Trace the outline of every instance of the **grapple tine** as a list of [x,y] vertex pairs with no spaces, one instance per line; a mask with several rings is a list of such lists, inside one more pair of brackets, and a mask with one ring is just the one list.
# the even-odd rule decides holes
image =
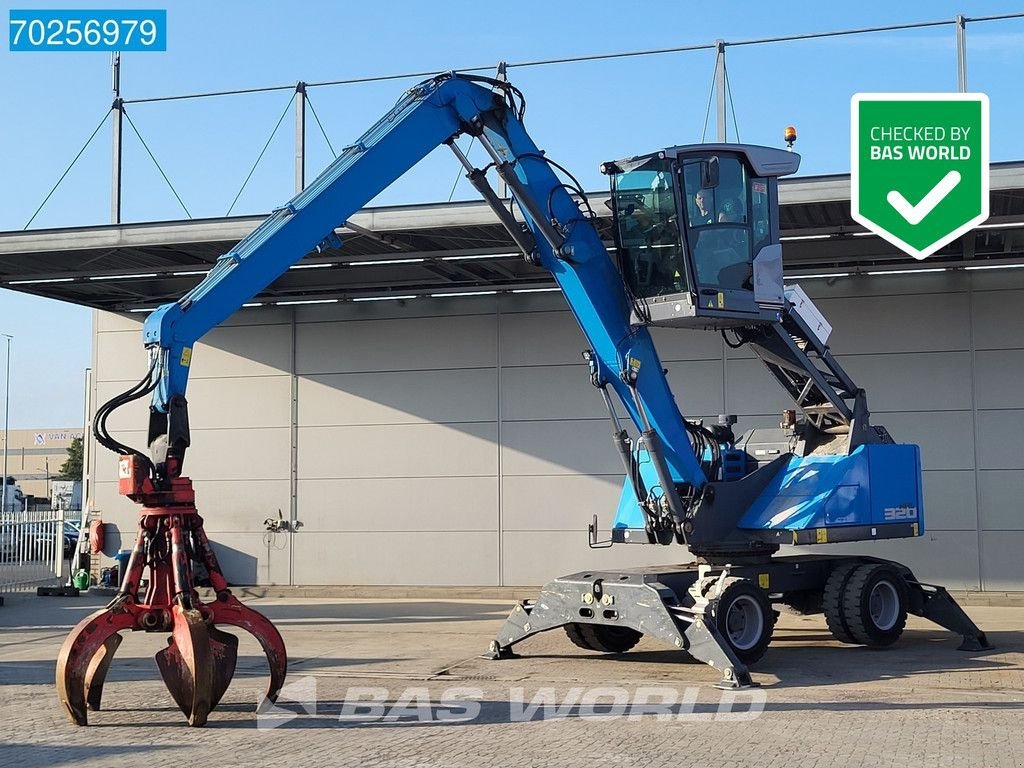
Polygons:
[[270,672],[270,678],[265,695],[267,701],[274,702],[284,684],[287,672],[287,652],[283,639],[274,625],[262,614],[243,604],[228,592],[224,592],[209,606],[213,613],[213,623],[239,627],[254,636],[261,646],[267,659]]
[[155,659],[162,678],[174,701],[186,716],[190,716],[192,696],[191,684],[182,655],[172,636],[168,636],[167,640],[168,646],[155,654]]
[[[119,600],[81,620],[66,638],[59,653],[56,668],[56,685],[59,699],[72,723],[83,726],[88,724],[86,688],[92,670],[92,680],[100,684],[95,698],[98,704],[106,671],[104,667],[102,676],[95,677],[103,660],[111,656],[119,641],[106,654],[106,642],[121,630],[135,628],[136,618],[127,601]],[[93,662],[99,653],[102,657],[93,669]]]
[[210,638],[210,645],[213,661],[213,678],[211,702],[211,710],[217,706],[230,684],[235,671],[237,660],[238,639],[235,635],[210,627],[208,631]]
[[109,636],[92,657],[88,666],[84,682],[86,699],[89,711],[100,711],[102,694],[106,676],[113,658],[123,639],[120,634],[114,634]]
[[173,609],[173,630],[168,647],[156,654],[157,663],[166,686],[191,726],[199,727],[205,724],[212,706],[213,688],[213,664],[208,627],[199,610],[183,608],[177,604]]

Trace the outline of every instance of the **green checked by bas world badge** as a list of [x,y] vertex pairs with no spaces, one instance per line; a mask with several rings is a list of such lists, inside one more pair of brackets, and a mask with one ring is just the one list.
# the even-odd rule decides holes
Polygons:
[[851,104],[851,188],[852,218],[916,259],[924,259],[989,217],[989,102],[985,94],[903,93],[855,94]]

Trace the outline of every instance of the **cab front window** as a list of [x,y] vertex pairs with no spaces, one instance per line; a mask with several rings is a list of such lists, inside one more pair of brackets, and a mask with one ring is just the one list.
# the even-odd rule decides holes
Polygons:
[[623,275],[635,296],[644,298],[687,291],[686,278],[676,205],[676,188],[670,161],[657,157],[647,159],[637,166],[615,173],[612,177],[613,204],[615,212],[618,255]]

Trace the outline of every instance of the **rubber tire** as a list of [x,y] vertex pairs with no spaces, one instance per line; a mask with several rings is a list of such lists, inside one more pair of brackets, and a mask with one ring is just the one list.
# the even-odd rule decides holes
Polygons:
[[833,569],[826,580],[823,592],[822,607],[828,628],[835,639],[845,644],[857,644],[847,623],[843,608],[843,600],[847,584],[852,575],[863,563],[857,560],[848,562],[842,562]]
[[[718,608],[715,618],[717,629],[738,659],[748,665],[755,663],[763,657],[770,643],[777,616],[765,592],[750,581],[739,577],[730,577],[725,580],[719,596]],[[763,622],[761,635],[752,647],[741,649],[733,645],[728,633],[727,620],[729,609],[733,602],[741,596],[748,596],[756,602],[761,610]]]
[[[886,647],[896,642],[902,634],[907,621],[908,590],[905,579],[898,569],[884,563],[867,563],[857,568],[850,576],[844,588],[842,606],[845,623],[855,643],[876,648]],[[897,617],[893,626],[886,630],[878,628],[870,614],[869,598],[874,587],[881,581],[888,581],[894,588],[899,601]]]
[[624,653],[632,649],[640,640],[644,636],[640,632],[629,627],[579,623],[564,624],[565,633],[573,644],[584,649],[604,653]]

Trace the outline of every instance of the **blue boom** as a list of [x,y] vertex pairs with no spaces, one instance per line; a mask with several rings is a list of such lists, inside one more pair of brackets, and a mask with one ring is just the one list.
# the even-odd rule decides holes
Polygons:
[[647,328],[630,324],[630,302],[620,276],[598,234],[528,134],[504,83],[450,74],[430,79],[409,90],[393,109],[342,154],[306,189],[276,211],[247,237],[222,257],[202,282],[176,302],[161,306],[145,320],[144,342],[156,359],[157,386],[153,394],[150,442],[157,474],[177,473],[188,442],[185,397],[193,344],[321,243],[332,241],[334,229],[434,149],[466,133],[480,136],[509,182],[532,236],[526,244],[535,246],[527,256],[552,273],[590,344],[601,379],[612,386],[638,430],[657,433],[672,480],[700,489],[707,480],[689,446],[686,430]]

